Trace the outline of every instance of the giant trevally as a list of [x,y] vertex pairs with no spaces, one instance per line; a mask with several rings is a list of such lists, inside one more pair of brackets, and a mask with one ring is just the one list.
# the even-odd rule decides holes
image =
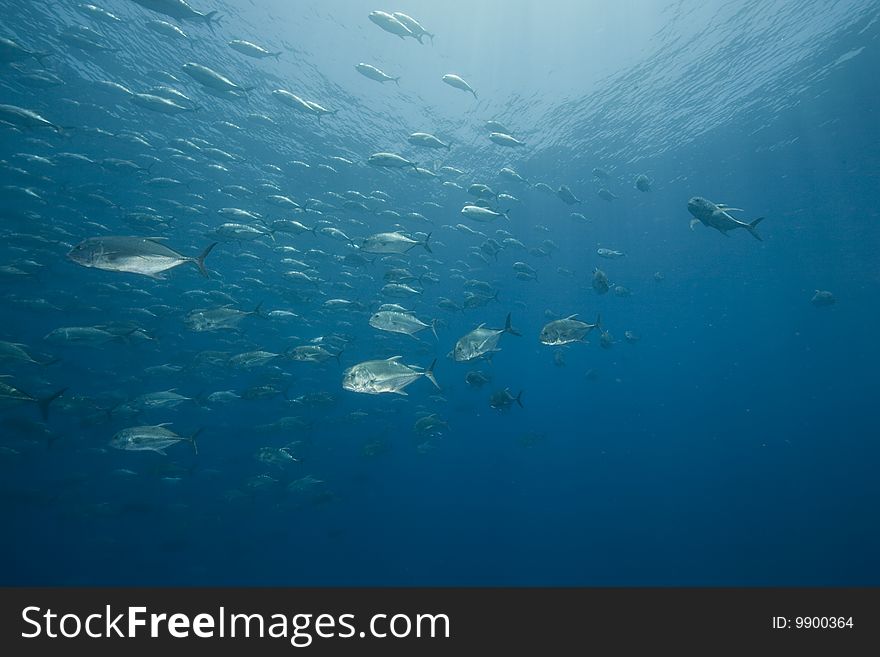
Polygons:
[[415,38],[421,42],[421,38],[416,36],[406,25],[392,15],[386,12],[377,10],[370,13],[367,18],[384,30],[390,33],[398,36],[403,39],[408,36]]
[[458,340],[451,353],[455,361],[464,362],[498,351],[497,345],[502,334],[507,333],[520,336],[520,332],[511,326],[511,316],[509,313],[506,318],[505,327],[501,329],[486,328],[485,324],[481,324]]
[[216,71],[198,63],[189,62],[182,65],[182,70],[203,86],[209,89],[220,92],[237,95],[242,95],[254,87],[242,87],[232,81],[227,77]]
[[437,359],[424,371],[401,362],[402,356],[395,356],[385,360],[375,360],[362,362],[346,369],[343,373],[342,388],[355,392],[370,394],[393,393],[401,395],[408,395],[403,389],[423,376],[428,378],[439,390],[439,386],[432,371]]
[[763,241],[756,230],[756,226],[765,218],[760,217],[749,223],[735,219],[729,212],[740,211],[740,208],[733,208],[723,204],[716,204],[702,197],[692,197],[688,202],[688,210],[695,218],[691,223],[691,229],[698,222],[715,229],[725,235],[731,230],[737,228],[745,228],[756,240]]
[[442,77],[442,81],[449,85],[458,89],[472,93],[476,100],[477,96],[476,91],[463,79],[459,76],[454,74],[447,74]]
[[228,45],[233,49],[241,53],[250,57],[260,59],[268,57],[273,57],[278,60],[282,51],[273,52],[263,47],[248,41],[237,39],[229,42]]
[[82,266],[110,271],[127,272],[140,274],[159,279],[163,278],[163,272],[187,263],[194,263],[205,277],[209,276],[204,261],[218,242],[211,243],[200,255],[193,257],[184,255],[151,238],[131,236],[91,237],[74,246],[67,255],[73,261]]
[[574,314],[562,319],[551,321],[542,328],[539,339],[542,344],[553,346],[558,346],[583,341],[585,337],[591,330],[600,326],[600,316],[597,317],[595,324],[586,323],[575,319],[578,315]]
[[421,24],[413,18],[401,12],[393,12],[391,15],[411,31],[414,37],[418,39],[421,44],[422,42],[421,37],[426,35],[430,38],[432,43],[433,43],[434,34],[427,32]]
[[416,246],[420,245],[428,252],[433,253],[428,243],[432,233],[428,233],[424,240],[415,240],[399,232],[388,232],[374,234],[364,239],[359,249],[366,253],[384,254],[387,253],[406,253]]
[[356,70],[367,78],[380,82],[393,81],[399,86],[400,77],[393,77],[388,75],[374,66],[364,63],[360,63],[354,66]]
[[197,11],[184,0],[131,0],[135,3],[145,8],[182,21],[188,20],[205,22],[213,32],[213,23],[220,23],[220,18],[217,14],[217,10],[204,13]]
[[188,437],[181,436],[165,428],[171,423],[163,423],[158,425],[130,427],[117,432],[110,441],[110,446],[120,450],[135,451],[153,451],[166,456],[165,449],[182,441],[191,442],[195,454],[199,454],[195,438],[201,433],[201,429]]

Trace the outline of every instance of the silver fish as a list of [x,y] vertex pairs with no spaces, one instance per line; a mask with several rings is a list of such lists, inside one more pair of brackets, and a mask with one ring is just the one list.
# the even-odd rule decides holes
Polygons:
[[109,236],[89,238],[74,246],[66,256],[81,266],[111,271],[136,273],[159,279],[164,278],[161,273],[189,262],[195,264],[204,277],[209,275],[204,262],[217,243],[212,243],[199,255],[195,257],[186,256],[153,239],[133,236]]

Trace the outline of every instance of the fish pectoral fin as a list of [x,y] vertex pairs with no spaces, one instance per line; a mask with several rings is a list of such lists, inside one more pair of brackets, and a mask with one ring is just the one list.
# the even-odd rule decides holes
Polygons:
[[690,224],[690,229],[693,231],[696,225],[700,223],[702,223],[697,219],[691,219]]
[[152,451],[154,451],[159,454],[165,456],[167,456],[167,453],[162,449],[156,448]]
[[408,394],[406,391],[402,390],[396,390],[392,391],[396,394],[398,394],[404,396],[408,396]]

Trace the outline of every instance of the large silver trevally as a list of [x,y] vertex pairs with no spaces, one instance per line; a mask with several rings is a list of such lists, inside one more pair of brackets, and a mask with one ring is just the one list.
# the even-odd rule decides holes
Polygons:
[[428,324],[417,318],[412,312],[407,310],[385,309],[381,309],[370,317],[369,322],[370,326],[377,329],[389,332],[399,333],[415,337],[415,334],[430,327],[437,339],[436,326],[436,322]]
[[110,271],[136,273],[159,279],[164,278],[161,273],[189,262],[195,264],[203,276],[209,276],[204,261],[218,242],[211,243],[200,255],[194,257],[186,256],[166,246],[155,239],[132,236],[109,236],[89,238],[74,246],[68,254],[68,258],[82,266]]
[[366,253],[384,254],[385,253],[406,253],[416,246],[421,245],[427,252],[432,253],[429,243],[431,233],[428,233],[425,239],[421,241],[414,240],[399,232],[388,232],[384,233],[378,233],[365,238],[360,246],[360,250]]
[[110,441],[110,446],[118,449],[130,451],[153,451],[166,456],[165,448],[186,440],[191,443],[196,454],[198,454],[198,449],[195,438],[201,433],[201,429],[188,437],[181,436],[165,428],[170,422],[157,425],[137,426],[124,429],[116,433]]
[[197,11],[184,0],[132,0],[137,4],[145,8],[176,19],[180,21],[188,20],[205,22],[213,32],[213,23],[219,23],[221,18],[217,15],[218,11],[212,11],[205,13]]
[[502,334],[507,333],[520,336],[520,332],[511,326],[511,317],[509,313],[506,318],[505,327],[501,329],[486,328],[485,324],[481,324],[476,328],[459,339],[452,350],[451,354],[455,361],[460,362],[468,361],[501,350],[496,347]]
[[422,376],[426,377],[439,389],[441,389],[433,374],[433,370],[436,360],[424,371],[401,362],[402,356],[395,356],[385,360],[378,360],[366,361],[348,368],[343,373],[342,388],[350,391],[369,394],[394,393],[402,395],[408,395],[403,389]]
[[554,346],[558,346],[582,341],[591,330],[600,326],[600,315],[598,315],[595,324],[586,323],[575,319],[578,315],[574,314],[562,319],[551,321],[542,328],[539,338],[540,342],[546,345]]
[[740,211],[740,208],[733,208],[723,204],[716,204],[702,197],[692,197],[688,202],[688,210],[695,218],[691,223],[691,229],[698,222],[713,228],[726,235],[730,230],[741,227],[746,229],[756,240],[763,241],[756,230],[756,226],[765,218],[761,217],[749,223],[735,219],[729,212]]
[[228,329],[236,330],[239,324],[244,317],[256,315],[261,316],[262,301],[251,311],[242,311],[229,306],[224,306],[215,308],[195,309],[185,316],[184,321],[188,328],[196,332],[204,332]]

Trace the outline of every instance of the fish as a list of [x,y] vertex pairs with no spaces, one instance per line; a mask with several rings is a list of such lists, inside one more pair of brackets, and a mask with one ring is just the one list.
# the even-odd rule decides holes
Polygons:
[[408,137],[408,141],[414,145],[423,146],[431,148],[444,148],[448,150],[451,149],[451,144],[445,143],[440,140],[435,136],[428,133],[416,132],[418,133],[413,133]]
[[429,242],[432,233],[428,233],[424,240],[415,240],[399,232],[388,232],[384,233],[377,233],[369,236],[363,240],[361,245],[360,250],[366,253],[381,254],[392,253],[406,253],[416,246],[422,246],[428,253],[432,253]]
[[242,87],[235,83],[225,76],[218,72],[203,65],[193,62],[187,62],[182,66],[182,70],[204,87],[220,92],[236,95],[243,95],[256,87]]
[[47,52],[39,52],[31,50],[6,37],[0,37],[0,62],[5,63],[11,63],[23,61],[31,58],[35,59],[42,65],[44,65],[43,59],[51,54]]
[[480,388],[484,385],[492,380],[492,376],[485,372],[477,370],[468,372],[465,378],[466,383],[472,387],[476,388]]
[[130,427],[117,432],[110,441],[110,446],[116,449],[131,451],[153,451],[166,456],[165,449],[181,442],[190,442],[196,455],[198,455],[198,447],[195,439],[204,429],[200,429],[188,437],[180,436],[165,427],[172,423],[160,423],[162,424]]
[[407,395],[404,388],[423,376],[429,379],[437,389],[441,389],[433,373],[436,358],[427,369],[422,371],[401,361],[402,356],[394,356],[384,360],[377,360],[365,361],[348,368],[343,372],[342,383],[343,389],[359,393],[372,394],[392,393],[400,395]]
[[247,56],[258,59],[273,57],[278,61],[282,51],[273,52],[263,47],[248,41],[237,39],[227,43],[233,49]]
[[497,347],[502,334],[509,333],[518,336],[522,334],[511,326],[511,314],[507,314],[504,329],[496,329],[486,328],[485,324],[481,324],[476,328],[460,338],[456,343],[451,353],[454,360],[458,362],[465,362],[499,351]]
[[697,223],[701,223],[706,226],[714,228],[726,236],[729,231],[738,228],[745,228],[755,239],[762,241],[761,237],[757,232],[756,227],[765,217],[760,217],[751,222],[745,222],[735,219],[729,212],[740,211],[740,208],[732,208],[724,204],[716,204],[702,197],[695,196],[688,200],[688,210],[695,219],[691,221],[691,228]]
[[652,182],[645,174],[641,174],[637,176],[635,182],[635,186],[638,190],[643,192],[647,192],[651,191],[652,186]]
[[155,239],[135,236],[90,237],[76,245],[68,252],[67,257],[81,266],[109,271],[135,273],[162,280],[162,273],[176,267],[189,263],[195,264],[203,276],[208,277],[208,271],[205,266],[205,260],[218,243],[212,243],[196,257],[186,256],[166,246]]
[[503,146],[512,147],[516,147],[526,145],[521,141],[508,134],[497,132],[491,132],[488,138],[495,143]]
[[5,104],[0,104],[0,121],[16,126],[28,129],[41,128],[49,128],[60,134],[73,128],[59,126],[46,119],[36,112],[28,109],[13,105]]
[[496,391],[490,396],[489,403],[490,406],[495,409],[505,411],[512,407],[514,401],[520,408],[524,408],[522,401],[522,397],[523,391],[521,391],[514,397],[508,388]]
[[212,11],[205,13],[200,12],[194,9],[184,0],[131,0],[135,3],[145,8],[181,21],[198,21],[206,23],[213,32],[214,23],[219,24],[221,19],[217,11]]
[[619,197],[611,192],[607,188],[603,188],[597,191],[598,196],[604,200],[609,201],[609,202],[618,199]]
[[421,36],[417,37],[408,27],[394,16],[386,12],[377,10],[371,12],[368,16],[369,20],[384,30],[401,38],[412,37],[417,39],[421,44]]
[[596,323],[591,324],[576,320],[577,314],[573,314],[565,318],[552,321],[546,324],[542,329],[538,340],[543,344],[551,346],[559,346],[576,342],[583,342],[585,337],[593,329],[601,326],[601,316],[597,315]]
[[594,272],[592,280],[592,286],[595,291],[600,294],[606,294],[610,288],[610,284],[606,274],[601,270],[597,268]]
[[824,290],[815,290],[815,293],[811,299],[811,303],[815,306],[820,307],[824,307],[836,304],[836,299],[830,291]]
[[601,257],[609,259],[614,259],[622,257],[626,254],[625,253],[611,249],[605,248],[597,248],[597,254]]
[[380,152],[369,156],[367,163],[376,166],[390,168],[403,168],[408,167],[417,168],[417,165],[397,154],[384,152]]
[[578,199],[568,187],[563,185],[558,188],[556,193],[559,198],[565,203],[570,205],[582,203],[582,200]]
[[369,322],[370,326],[377,329],[389,332],[404,334],[413,337],[419,332],[430,327],[436,339],[437,338],[436,325],[436,321],[428,324],[418,319],[411,311],[401,310],[379,310],[370,317]]
[[487,222],[503,216],[510,221],[509,210],[497,212],[490,209],[474,205],[466,205],[461,209],[461,214],[470,219],[481,222]]
[[196,332],[204,332],[230,329],[235,330],[243,318],[250,316],[262,316],[262,301],[251,311],[243,311],[227,306],[217,308],[195,309],[185,316],[184,322],[189,329]]
[[4,378],[8,378],[8,375],[0,375],[0,407],[5,407],[15,405],[22,403],[36,403],[44,420],[48,419],[50,404],[64,394],[68,388],[62,388],[51,394],[45,397],[36,397],[2,380]]
[[413,18],[401,12],[393,12],[392,16],[409,29],[415,38],[422,44],[421,36],[429,36],[433,45],[434,34],[430,33],[417,21]]
[[390,76],[374,66],[364,63],[359,63],[355,65],[355,69],[364,76],[368,78],[379,82],[394,81],[399,87],[400,76],[394,77]]
[[451,86],[458,89],[472,93],[476,100],[477,98],[477,92],[463,79],[459,75],[451,74],[446,74],[442,77],[442,81]]

